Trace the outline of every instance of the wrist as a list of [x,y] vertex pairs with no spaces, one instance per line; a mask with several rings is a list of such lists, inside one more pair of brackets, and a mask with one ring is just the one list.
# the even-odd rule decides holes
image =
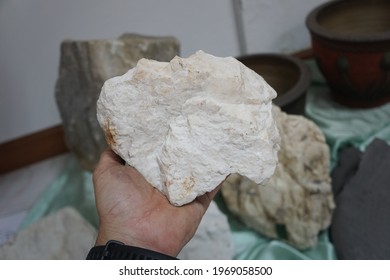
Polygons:
[[114,240],[118,241],[126,245],[131,246],[140,247],[144,247],[146,246],[143,242],[139,241],[135,238],[128,234],[123,233],[119,231],[106,229],[107,228],[99,228],[98,234],[96,239],[95,246],[105,246],[109,241]]
[[100,227],[98,233],[95,244],[95,246],[106,246],[107,243],[113,240],[119,241],[125,245],[135,247],[142,248],[156,252],[173,257],[176,257],[181,250],[176,250],[168,245],[168,242],[165,242],[163,246],[159,246],[158,244],[155,244],[159,242],[149,243],[133,236],[116,230],[112,230],[105,228]]
[[88,260],[178,260],[175,258],[155,251],[133,246],[128,246],[118,241],[114,240],[110,240],[103,246],[96,246],[91,249],[88,254],[86,258]]

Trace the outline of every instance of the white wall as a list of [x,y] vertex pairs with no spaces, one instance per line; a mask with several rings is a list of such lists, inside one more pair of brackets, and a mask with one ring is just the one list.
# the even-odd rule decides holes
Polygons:
[[54,88],[58,73],[59,51],[60,42],[64,39],[74,39],[79,40],[116,38],[124,32],[132,32],[148,35],[172,35],[180,39],[182,55],[187,56],[199,49],[221,56],[238,55],[238,47],[231,1],[221,0],[107,0],[0,0],[0,143],[30,133],[58,124],[60,120],[54,98]]
[[[0,143],[56,125],[61,122],[54,99],[54,88],[58,73],[59,51],[60,42],[65,39],[83,40],[115,38],[126,32],[131,32],[154,36],[173,35],[181,41],[181,55],[187,56],[200,49],[218,56],[238,56],[240,52],[233,8],[233,0],[27,0],[0,0]],[[237,0],[242,9],[244,34],[248,52],[282,51],[287,52],[309,47],[308,34],[303,24],[306,11],[322,0]]]
[[328,0],[241,0],[241,7],[243,15],[243,20],[244,32],[246,40],[247,53],[266,52],[275,52],[290,53],[311,47],[310,46],[310,36],[305,24],[306,17],[311,10],[317,6]]
[[242,0],[243,23],[245,31],[247,51],[248,53],[265,52],[274,52],[291,53],[300,50],[310,48],[310,36],[305,24],[306,17],[310,11],[319,5],[329,0]]

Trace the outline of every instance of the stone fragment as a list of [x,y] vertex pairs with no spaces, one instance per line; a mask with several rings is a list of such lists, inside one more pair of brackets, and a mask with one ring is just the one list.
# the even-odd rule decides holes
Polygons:
[[140,60],[135,68],[128,71],[125,75],[113,78],[105,82],[97,104],[98,120],[105,133],[107,141],[111,148],[129,164],[139,170],[150,183],[167,196],[171,203],[178,206],[191,202],[197,197],[216,188],[229,174],[237,172],[250,178],[260,184],[271,177],[276,166],[279,137],[272,113],[272,100],[276,95],[275,91],[257,74],[232,57],[220,58],[200,51],[188,58],[176,57],[167,63],[144,59]]
[[179,259],[190,260],[215,260],[232,259],[234,255],[234,246],[229,224],[226,216],[219,209],[215,202],[212,201],[201,222],[194,236],[182,250],[178,256]]
[[222,187],[222,193],[227,206],[243,223],[268,237],[284,240],[300,249],[305,249],[316,245],[318,233],[330,225],[332,212],[335,206],[331,189],[331,180],[329,174],[329,151],[323,135],[319,128],[311,121],[301,116],[289,115],[282,112],[275,106],[275,116],[281,139],[279,155],[279,164],[273,176],[265,186],[259,186],[250,180],[237,174],[230,176],[224,183]]
[[148,58],[160,61],[169,61],[179,53],[179,42],[173,37],[148,37],[132,34],[125,34],[115,40],[64,41],[61,45],[61,53],[59,75],[56,85],[55,94],[58,107],[64,127],[65,139],[68,147],[76,156],[84,168],[88,170],[93,170],[99,158],[102,151],[107,146],[102,132],[96,118],[96,103],[104,82],[108,79],[123,74],[130,68],[134,67],[139,59]]
[[48,216],[43,218],[36,223],[32,224],[25,229],[21,231],[9,242],[0,247],[0,259],[17,260],[30,260],[37,259],[41,260],[62,259],[68,259],[81,260],[85,259],[89,251],[94,245],[97,235],[96,231],[77,211],[70,207],[66,207]]

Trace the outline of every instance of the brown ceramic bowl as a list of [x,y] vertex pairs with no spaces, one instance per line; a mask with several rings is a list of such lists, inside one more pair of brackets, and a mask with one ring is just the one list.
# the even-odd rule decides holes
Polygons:
[[390,0],[338,0],[328,2],[319,6],[309,13],[306,23],[311,35],[313,52],[319,68],[325,77],[331,89],[334,99],[343,104],[352,107],[374,107],[390,101]]
[[237,59],[245,65],[263,77],[270,86],[274,88],[277,93],[277,96],[274,100],[274,104],[280,107],[284,111],[290,114],[304,114],[304,110],[306,97],[306,91],[310,84],[311,78],[310,72],[306,64],[298,58],[286,55],[278,54],[256,54],[252,55],[239,57]]

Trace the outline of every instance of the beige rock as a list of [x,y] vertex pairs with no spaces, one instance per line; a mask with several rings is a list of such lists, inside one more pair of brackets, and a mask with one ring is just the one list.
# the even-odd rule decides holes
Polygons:
[[235,174],[229,177],[222,186],[222,193],[228,208],[235,214],[248,226],[269,237],[283,239],[295,246],[302,249],[314,246],[317,242],[318,233],[329,226],[334,205],[333,196],[331,190],[331,180],[329,174],[329,151],[323,135],[319,128],[312,122],[302,116],[288,115],[282,112],[275,106],[275,116],[280,134],[281,140],[279,155],[279,164],[273,176],[265,186],[259,186],[247,178]]
[[21,231],[9,242],[0,247],[0,259],[23,260],[29,260],[36,259],[40,260],[63,259],[63,260],[70,259],[80,260],[85,259],[89,251],[94,245],[96,238],[96,231],[77,211],[70,207],[66,207],[44,218]]
[[196,197],[214,189],[230,174],[237,172],[250,178],[258,184],[265,183],[272,175],[276,166],[279,137],[272,113],[272,100],[276,95],[275,91],[257,74],[232,57],[220,58],[200,51],[188,58],[176,57],[167,63],[141,59],[135,67],[122,76],[113,78],[105,82],[97,104],[98,121],[105,132],[107,141],[111,148],[129,164],[139,170],[150,183],[168,197],[171,203],[179,206],[193,201]]

